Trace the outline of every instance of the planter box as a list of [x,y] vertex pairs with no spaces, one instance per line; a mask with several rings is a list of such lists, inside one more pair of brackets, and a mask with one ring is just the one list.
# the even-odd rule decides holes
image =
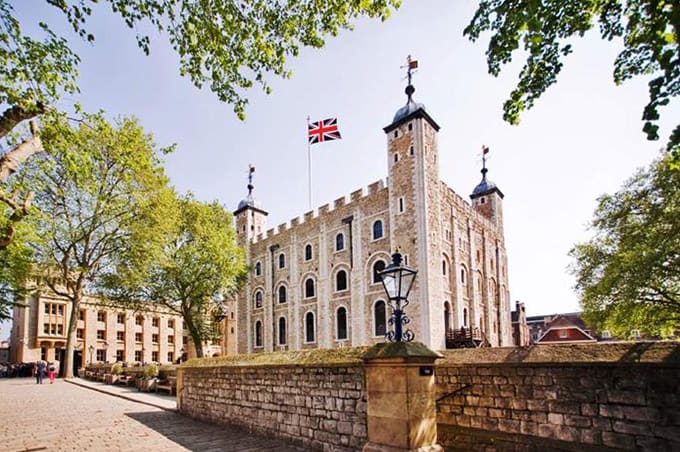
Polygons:
[[149,379],[139,379],[138,382],[138,390],[141,391],[147,392],[156,391],[157,378],[153,378]]
[[106,374],[105,376],[105,380],[106,384],[110,384],[110,385],[114,384],[118,381],[119,377],[119,375],[111,374]]

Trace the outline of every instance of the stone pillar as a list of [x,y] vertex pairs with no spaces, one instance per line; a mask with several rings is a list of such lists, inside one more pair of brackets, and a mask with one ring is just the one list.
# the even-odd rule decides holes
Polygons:
[[444,451],[437,443],[437,435],[434,364],[441,355],[427,348],[424,344],[417,342],[378,343],[364,355],[367,395],[367,420],[368,440],[363,449],[364,452],[400,452],[404,451],[423,452]]

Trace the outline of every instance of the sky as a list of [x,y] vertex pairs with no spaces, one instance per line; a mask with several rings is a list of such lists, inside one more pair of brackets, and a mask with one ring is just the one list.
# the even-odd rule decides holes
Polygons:
[[[588,228],[599,195],[615,192],[636,169],[650,164],[664,143],[646,141],[640,117],[648,96],[645,80],[631,80],[617,87],[612,80],[613,63],[622,41],[603,42],[595,30],[574,41],[574,53],[568,57],[558,80],[521,119],[520,125],[514,127],[502,121],[502,105],[516,82],[523,60],[519,51],[497,79],[488,74],[485,57],[488,35],[473,43],[462,34],[478,2],[466,0],[406,0],[387,22],[360,18],[353,29],[328,40],[323,49],[306,49],[288,62],[294,78],[286,80],[269,77],[274,92],[268,96],[256,88],[248,92],[247,120],[242,121],[208,89],[199,90],[179,75],[178,58],[163,36],[151,33],[151,56],[145,56],[137,47],[134,35],[105,5],[96,5],[89,26],[97,38],[93,46],[79,40],[44,0],[13,1],[19,17],[28,28],[45,19],[68,36],[80,57],[80,94],[62,99],[57,106],[66,110],[79,101],[88,112],[102,109],[111,117],[134,115],[159,146],[178,145],[174,154],[166,157],[166,172],[179,192],[191,191],[202,201],[218,200],[232,212],[246,193],[248,163],[256,166],[254,195],[269,214],[270,229],[309,211],[306,122],[308,116],[313,120],[337,117],[343,140],[312,146],[312,195],[315,208],[387,176],[386,138],[381,128],[390,124],[396,110],[406,103],[404,62],[409,54],[420,62],[413,79],[416,101],[422,103],[439,126],[440,179],[466,199],[481,179],[481,146],[489,146],[488,175],[504,193],[504,220],[511,299],[524,302],[529,316],[579,310],[578,298],[572,289],[574,279],[568,272],[570,248],[592,236]],[[670,117],[679,117],[678,109],[663,111],[661,137],[667,137],[671,129]]]

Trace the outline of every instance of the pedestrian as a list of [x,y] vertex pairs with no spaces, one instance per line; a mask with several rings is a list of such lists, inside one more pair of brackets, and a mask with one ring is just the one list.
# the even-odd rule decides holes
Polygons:
[[57,370],[55,365],[53,362],[49,362],[51,363],[48,363],[48,369],[47,367],[50,384],[53,384],[55,379],[56,371]]
[[36,382],[38,384],[42,384],[46,369],[46,362],[41,359],[36,364],[35,370]]

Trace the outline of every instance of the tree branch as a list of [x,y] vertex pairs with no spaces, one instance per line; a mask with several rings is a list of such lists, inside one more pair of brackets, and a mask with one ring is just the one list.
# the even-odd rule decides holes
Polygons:
[[0,183],[6,182],[10,175],[17,171],[18,167],[31,156],[44,151],[38,132],[36,121],[31,121],[30,124],[32,135],[32,137],[24,141],[0,157]]
[[45,113],[46,109],[45,105],[39,102],[28,108],[16,105],[9,108],[0,115],[0,139],[9,133],[22,121],[33,118],[38,115]]

